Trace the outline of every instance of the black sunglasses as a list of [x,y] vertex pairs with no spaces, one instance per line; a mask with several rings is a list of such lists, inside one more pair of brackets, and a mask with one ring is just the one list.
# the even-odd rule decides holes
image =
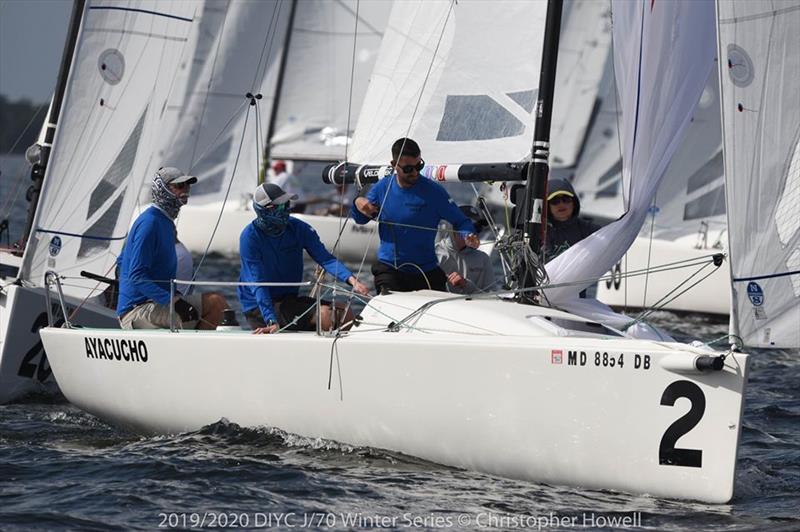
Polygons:
[[398,166],[398,168],[404,172],[402,173],[409,174],[415,170],[419,173],[424,168],[425,164],[424,160],[420,159],[419,163],[412,165]]

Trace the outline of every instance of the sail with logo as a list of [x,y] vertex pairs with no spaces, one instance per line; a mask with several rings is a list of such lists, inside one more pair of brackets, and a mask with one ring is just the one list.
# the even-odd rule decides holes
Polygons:
[[721,60],[722,115],[733,299],[731,315],[731,332],[740,337],[745,344],[760,347],[800,347],[800,109],[797,96],[800,92],[800,56],[797,52],[797,33],[800,26],[800,2],[795,0],[777,3],[759,0],[749,2],[719,1],[719,54]]
[[194,0],[102,2],[91,0],[76,2],[56,92],[46,124],[45,142],[31,152],[37,175],[43,173],[42,187],[30,221],[29,234],[15,282],[4,288],[3,309],[10,317],[3,322],[0,368],[0,402],[10,400],[29,392],[55,388],[40,342],[37,331],[47,320],[44,289],[46,271],[55,269],[63,277],[66,317],[79,324],[118,327],[115,312],[105,307],[98,281],[80,276],[84,270],[103,277],[111,274],[125,239],[141,184],[151,163],[167,100],[202,3]]

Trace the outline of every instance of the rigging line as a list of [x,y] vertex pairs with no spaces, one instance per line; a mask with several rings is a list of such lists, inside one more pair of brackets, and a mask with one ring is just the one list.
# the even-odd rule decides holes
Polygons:
[[221,221],[224,211],[226,203],[228,199],[233,181],[235,178],[239,160],[244,142],[244,137],[246,132],[246,128],[250,112],[248,104],[248,110],[245,115],[245,119],[236,157],[225,195],[223,199],[222,205],[213,230],[208,240],[207,245],[199,262],[193,273],[192,280],[193,282],[196,278],[202,265],[209,252],[213,239]]
[[[621,130],[620,120],[621,120],[619,92],[616,81],[616,65],[614,59],[615,55],[614,51],[615,41],[613,37],[613,20],[614,14],[611,9],[612,36],[610,40],[612,77],[615,105],[614,111],[615,117],[617,144],[619,157],[618,160],[622,161],[622,153],[623,151],[620,130]],[[623,171],[622,167],[620,167],[619,189],[624,199],[626,195],[624,188],[625,183],[622,177]],[[624,201],[623,202],[623,208],[625,208]]]
[[[225,28],[228,15],[230,11],[226,8],[216,40],[216,46],[212,63],[210,75],[206,87],[206,94],[202,106],[198,124],[202,126],[208,104],[208,101],[211,90],[211,86],[215,78],[215,71],[223,35],[225,35]],[[203,127],[198,127],[195,137],[192,149],[192,154],[189,161],[189,168],[193,168],[196,160],[195,157],[200,135]],[[229,3],[228,8],[231,7]]]
[[262,166],[262,157],[263,139],[261,135],[261,117],[259,104],[259,100],[255,100],[256,136],[255,134],[256,148],[256,170],[255,174],[257,183],[258,183],[258,175]]
[[[249,100],[246,100],[237,107],[231,116],[225,124],[196,160],[198,162],[202,161],[207,154],[215,148],[218,147],[216,143],[224,133],[226,133],[233,122],[245,108],[249,106]],[[190,174],[194,169],[194,165],[191,165],[187,170]]]
[[[354,78],[358,31],[360,0],[357,0],[356,4],[355,21],[353,36],[353,47],[351,57],[350,80],[349,88],[347,117],[345,134],[347,138],[345,145],[345,153],[344,162],[347,163],[349,159],[349,150],[351,126],[351,121],[353,102],[353,96]],[[343,222],[343,218],[344,210],[341,206],[344,202],[345,189],[347,185],[343,183],[339,195],[339,232],[333,248],[335,254],[339,252],[338,247],[348,218]]]
[[[264,61],[265,54],[268,50],[267,58],[271,56],[272,52],[274,37],[277,32],[278,22],[277,22],[280,16],[280,12],[283,6],[283,2],[279,2],[277,10],[273,8],[272,17],[266,33],[264,39],[261,52],[255,71],[253,80],[251,84],[251,91],[255,93],[257,90],[256,83],[264,78],[269,61]],[[263,63],[264,72],[261,73]]]
[[361,0],[357,0],[357,6],[355,12],[348,6],[341,1],[343,0],[335,0],[336,3],[355,17],[357,26],[359,20],[361,20],[365,26],[377,35],[382,36],[383,32],[376,28],[372,25],[366,20],[362,18],[359,14],[358,3]]
[[[95,285],[84,298],[76,307],[70,314],[68,321],[72,321],[75,317],[77,313],[99,288],[102,283],[101,281],[97,281]],[[116,266],[116,261],[113,261],[111,265],[102,277],[108,277],[111,272]],[[49,291],[49,286],[45,288]],[[118,293],[118,287],[117,290]]]
[[18,136],[5,155],[6,157],[11,156],[18,144],[22,139],[27,131],[36,120],[36,119],[43,109],[50,105],[47,103],[43,103],[38,106],[26,125]]
[[16,183],[13,195],[9,195],[2,209],[2,217],[5,218],[10,217],[11,210],[16,203],[19,196],[19,193],[25,181],[24,175],[28,169],[28,165],[22,165],[16,173]]
[[[653,238],[655,223],[657,190],[653,197],[650,216],[651,220],[650,229],[650,233],[648,243],[648,250],[646,268],[649,271],[651,261]],[[644,285],[642,307],[646,307],[646,299],[648,287],[649,275],[646,275],[644,281],[645,281]]]
[[[648,316],[654,312],[663,309],[665,306],[673,301],[696,286],[717,271],[712,269],[711,271],[681,292],[675,295],[670,299],[664,302],[658,307],[654,307],[647,311],[642,313],[639,317],[630,324],[632,325]],[[685,284],[692,277],[698,273],[708,265],[705,265],[681,284]],[[670,294],[676,290],[676,287]],[[669,296],[668,293],[665,297]]]

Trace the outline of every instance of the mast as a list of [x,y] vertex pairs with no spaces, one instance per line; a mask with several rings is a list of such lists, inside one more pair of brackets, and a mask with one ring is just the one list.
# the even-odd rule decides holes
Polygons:
[[[33,221],[35,215],[47,165],[56,129],[72,61],[84,11],[86,0],[74,0],[70,23],[51,107],[45,122],[46,126],[44,138],[38,154],[38,160],[32,161],[31,178],[33,182],[30,189],[30,200],[28,208],[24,232],[21,241],[21,246],[26,246],[32,229]],[[36,158],[35,152],[31,158]]]
[[[524,226],[524,243],[540,256],[540,264],[544,264],[544,253],[546,218],[546,204],[547,182],[549,170],[549,143],[558,50],[562,10],[562,0],[549,0],[545,25],[544,43],[540,75],[540,81],[536,111],[534,140],[532,148],[532,161],[528,168],[527,180],[523,212],[526,218]],[[530,286],[533,275],[527,262],[523,262],[523,270],[518,278],[524,287]],[[530,300],[531,294],[522,295],[522,300]]]
[[283,46],[276,83],[275,94],[273,100],[265,143],[264,164],[265,166],[263,174],[259,176],[259,182],[264,183],[266,176],[266,172],[271,156],[271,147],[276,121],[276,112],[279,106],[279,102],[285,74],[286,66],[293,28],[297,4],[297,0],[292,0],[287,30]]

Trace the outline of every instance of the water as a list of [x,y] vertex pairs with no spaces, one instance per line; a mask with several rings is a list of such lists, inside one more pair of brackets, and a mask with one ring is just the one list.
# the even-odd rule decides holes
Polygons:
[[[735,499],[728,505],[712,505],[529,483],[446,467],[396,453],[299,437],[270,428],[250,429],[221,421],[195,432],[168,437],[140,437],[109,426],[59,399],[33,398],[0,407],[0,528],[4,530],[206,528],[220,526],[251,528],[494,529],[534,528],[593,529],[609,524],[609,520],[636,517],[643,528],[654,530],[800,530],[797,508],[800,479],[800,353],[784,351],[756,351],[746,397]],[[653,317],[654,323],[686,338],[717,339],[726,333],[728,324],[701,316],[681,316],[661,311]],[[207,257],[201,277],[227,280],[237,263],[218,256]],[[0,181],[0,201],[5,202],[9,183]]]

